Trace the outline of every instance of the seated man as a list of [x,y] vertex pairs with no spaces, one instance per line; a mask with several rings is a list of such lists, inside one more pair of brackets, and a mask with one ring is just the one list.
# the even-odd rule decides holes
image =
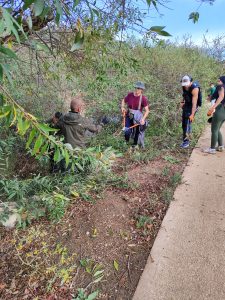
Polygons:
[[83,148],[86,146],[86,138],[85,134],[86,130],[97,133],[101,130],[102,127],[100,125],[96,125],[91,121],[87,118],[83,117],[81,114],[82,109],[84,109],[84,104],[82,100],[80,99],[73,99],[71,102],[70,107],[71,111],[66,114],[61,118],[57,124],[57,127],[61,130],[64,137],[64,142],[71,145],[74,148],[78,147]]

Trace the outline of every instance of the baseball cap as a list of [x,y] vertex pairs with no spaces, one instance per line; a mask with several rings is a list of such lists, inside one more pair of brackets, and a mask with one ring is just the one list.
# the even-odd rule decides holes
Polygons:
[[181,85],[184,86],[188,86],[191,82],[191,78],[187,75],[186,75],[182,77],[181,81]]

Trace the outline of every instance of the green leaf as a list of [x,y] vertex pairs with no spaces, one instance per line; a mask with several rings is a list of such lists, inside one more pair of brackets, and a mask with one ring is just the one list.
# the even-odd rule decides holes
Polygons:
[[34,0],[25,0],[24,3],[23,10],[26,10],[31,4],[35,2]]
[[10,111],[4,111],[6,112],[0,111],[0,118],[3,118],[7,116],[8,114],[9,116]]
[[64,155],[65,160],[66,164],[66,166],[67,168],[70,162],[70,160],[69,155],[67,150],[65,150]]
[[197,12],[192,12],[189,16],[189,20],[193,20],[193,24],[194,23],[198,22],[199,18],[199,13]]
[[26,144],[26,149],[28,149],[36,134],[36,129],[33,128],[30,133],[29,138]]
[[44,0],[36,0],[34,3],[34,10],[35,16],[37,16],[41,15],[42,12],[44,8]]
[[32,29],[32,24],[33,26],[32,22],[32,19],[30,15],[29,15],[27,19],[27,23],[30,30]]
[[152,31],[157,32],[162,30],[166,27],[164,26],[153,26],[148,30]]
[[8,28],[11,32],[11,28],[13,24],[12,23],[11,16],[6,9],[2,8],[1,7],[2,13],[2,15],[5,22],[5,25],[7,26],[7,30]]
[[105,271],[103,270],[98,270],[100,271],[96,271],[94,274],[94,277],[98,277],[100,275]]
[[91,10],[97,15],[95,16],[99,17],[100,16],[100,12],[98,10],[94,9]]
[[43,20],[51,11],[51,7],[47,6],[45,6],[40,16],[38,17],[41,17]]
[[84,171],[83,167],[77,162],[76,161],[75,166],[76,166],[78,170],[83,171]]
[[153,5],[158,12],[157,3],[158,0],[146,0],[148,7],[149,5],[149,8],[152,3]]
[[178,163],[181,161],[172,156],[164,156],[163,158],[167,161],[168,161],[173,164]]
[[56,14],[55,21],[58,26],[59,26],[60,19],[61,15],[57,12]]
[[59,162],[61,159],[60,150],[61,149],[57,148],[54,154],[53,160],[56,162]]
[[165,27],[166,26],[154,26],[150,28],[149,31],[152,31],[158,34],[158,35],[165,36],[171,36],[169,33],[163,30]]
[[6,55],[11,58],[17,59],[18,58],[14,51],[11,50],[11,49],[1,46],[0,47],[0,52]]
[[119,269],[119,265],[117,261],[115,259],[113,263],[113,264],[116,271],[120,270]]
[[49,144],[47,143],[41,148],[40,155],[41,157],[47,150],[49,146]]
[[3,68],[1,64],[0,65],[0,83],[2,81],[3,77]]
[[103,279],[104,275],[100,276],[93,281],[93,283],[95,283],[99,282]]
[[37,127],[46,133],[51,132],[57,132],[58,130],[59,129],[49,127],[48,125],[39,123],[37,126]]
[[97,291],[99,290],[95,291],[89,295],[86,299],[87,300],[92,300],[96,299],[97,295],[98,297],[99,291]]
[[32,150],[32,155],[36,154],[39,150],[43,142],[43,136],[40,134],[37,139],[34,145],[33,152]]
[[21,135],[23,136],[26,132],[30,126],[30,121],[26,120],[27,119],[23,120],[22,117],[19,117],[18,120],[18,125],[17,123],[18,131],[20,134]]
[[76,50],[82,49],[80,48],[82,47],[84,40],[84,35],[79,32],[76,34],[76,35],[73,46],[72,47],[70,50],[72,52]]
[[[6,9],[2,8],[1,7],[2,11],[3,19],[5,20],[6,28],[7,26],[7,31],[12,32],[16,38],[18,43],[20,43],[20,39],[19,37],[18,30],[22,32],[25,37],[26,37],[26,35],[24,31],[22,26],[16,21],[14,17],[12,17],[8,11]],[[14,25],[15,23],[16,27],[15,29]]]
[[11,75],[9,69],[9,65],[7,64],[2,64],[2,67],[4,72],[7,77],[7,78],[11,85],[13,85],[13,83]]
[[87,261],[86,259],[81,259],[80,262],[81,266],[86,267],[88,262]]
[[[0,94],[0,106],[1,108],[4,104],[4,98],[3,94]],[[1,69],[1,64],[0,67]]]
[[163,36],[170,36],[172,35],[167,32],[162,30],[163,31],[158,32],[158,35]]
[[73,9],[79,4],[81,0],[74,0],[73,3],[74,1],[73,8]]
[[31,43],[32,47],[36,50],[39,51],[43,51],[47,53],[50,53],[50,48],[46,45],[37,41],[34,41],[34,39]]
[[55,4],[57,12],[61,17],[63,13],[62,5],[60,0],[55,0]]

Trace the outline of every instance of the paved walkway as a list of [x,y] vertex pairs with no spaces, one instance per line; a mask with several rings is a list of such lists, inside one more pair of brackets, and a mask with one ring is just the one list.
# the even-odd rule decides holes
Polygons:
[[[218,153],[215,155],[205,154],[200,151],[200,148],[209,146],[210,134],[210,128],[207,128],[205,132],[200,139],[196,148],[193,152],[183,174],[183,183],[175,190],[174,198],[164,219],[161,228],[153,246],[152,250],[134,296],[133,300],[211,300],[225,300],[225,153]],[[225,127],[222,134],[225,136]]]

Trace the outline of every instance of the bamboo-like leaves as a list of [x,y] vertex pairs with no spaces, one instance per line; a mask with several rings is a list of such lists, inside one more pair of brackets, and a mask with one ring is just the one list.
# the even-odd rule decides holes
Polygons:
[[42,11],[43,13],[45,1],[43,0],[36,0],[34,3],[34,12],[35,16],[37,16],[41,15]]
[[37,154],[42,145],[43,141],[44,141],[43,139],[43,135],[40,133],[36,141],[35,142],[34,147],[32,151],[32,155],[33,155]]
[[38,158],[44,155],[49,154],[49,150],[54,153],[53,158],[54,162],[59,162],[64,159],[66,167],[75,170],[82,172],[89,168],[95,169],[96,168],[108,168],[112,159],[116,157],[113,151],[109,148],[102,152],[101,149],[91,148],[84,150],[78,148],[71,150],[66,147],[61,141],[57,140],[53,134],[50,135],[50,133],[58,130],[51,128],[45,124],[39,123],[34,116],[24,111],[24,109],[18,105],[4,89],[0,85],[0,89],[4,92],[4,101],[3,106],[0,106],[0,118],[5,118],[7,122],[8,126],[15,125],[17,133],[24,137],[27,140],[26,145],[26,150],[30,149],[32,155]]
[[34,127],[30,132],[28,140],[26,144],[26,149],[28,149],[34,138],[37,133],[37,132]]

